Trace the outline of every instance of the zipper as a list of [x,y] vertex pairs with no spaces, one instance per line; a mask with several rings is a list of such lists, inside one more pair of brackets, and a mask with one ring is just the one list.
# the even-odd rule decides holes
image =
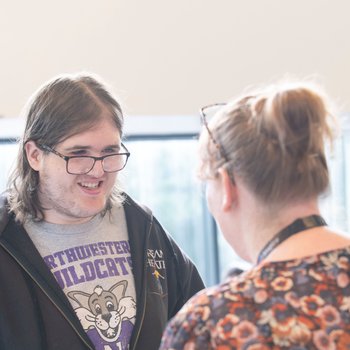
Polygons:
[[79,337],[83,342],[90,350],[95,350],[86,341],[80,334],[80,333],[61,309],[50,296],[44,289],[31,273],[12,253],[11,251],[7,249],[7,247],[3,245],[4,244],[0,242],[0,244],[16,261],[22,268],[22,269],[28,273],[28,274],[32,279],[39,287],[48,298],[54,305],[62,315],[68,322],[75,331]]
[[[140,333],[142,326],[145,314],[146,302],[147,291],[146,288],[144,288],[144,297],[142,305],[143,309],[142,310],[140,326],[138,328],[137,332],[133,346],[130,350],[134,350],[136,346]],[[147,244],[148,243],[153,223],[153,218],[152,216],[146,239]],[[144,266],[143,275],[146,276],[147,268],[147,251],[146,253],[146,258],[145,256]],[[147,282],[147,278],[145,278],[145,285]],[[146,284],[144,287],[147,287]]]

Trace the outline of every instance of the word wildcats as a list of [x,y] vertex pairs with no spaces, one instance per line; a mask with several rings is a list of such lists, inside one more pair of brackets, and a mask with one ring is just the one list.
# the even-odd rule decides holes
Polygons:
[[130,254],[130,250],[129,241],[118,241],[100,242],[72,247],[46,256],[45,255],[44,260],[54,275],[61,288],[69,287],[89,281],[93,281],[97,279],[101,279],[113,276],[124,276],[131,273],[132,265]]

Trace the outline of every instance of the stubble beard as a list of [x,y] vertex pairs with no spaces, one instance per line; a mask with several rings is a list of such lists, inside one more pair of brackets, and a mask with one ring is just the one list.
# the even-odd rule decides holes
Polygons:
[[100,213],[104,212],[108,202],[111,195],[112,194],[108,194],[105,198],[104,203],[100,208],[93,210],[88,208],[86,203],[85,207],[83,203],[79,203],[83,200],[79,199],[77,201],[74,197],[74,193],[65,187],[50,184],[45,177],[41,177],[41,183],[39,193],[39,197],[42,205],[44,209],[44,213],[53,212],[61,216],[67,217],[74,219],[85,219],[90,218]]

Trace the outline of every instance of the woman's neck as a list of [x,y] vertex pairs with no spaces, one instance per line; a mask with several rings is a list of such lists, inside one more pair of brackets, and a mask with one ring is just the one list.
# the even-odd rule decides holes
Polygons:
[[317,214],[319,215],[319,209],[316,199],[296,203],[292,203],[278,207],[270,208],[266,210],[261,203],[256,203],[255,208],[250,206],[250,211],[242,214],[246,217],[245,220],[242,216],[243,229],[245,240],[245,244],[247,257],[252,263],[256,263],[259,255],[262,250],[273,237],[279,232],[298,219]]

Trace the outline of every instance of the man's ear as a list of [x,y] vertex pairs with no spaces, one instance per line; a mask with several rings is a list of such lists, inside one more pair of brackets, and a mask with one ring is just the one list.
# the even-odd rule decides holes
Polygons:
[[27,141],[25,145],[25,150],[27,158],[28,161],[33,170],[38,171],[39,171],[40,167],[40,163],[42,158],[43,151],[39,148],[38,147],[34,141]]
[[220,180],[220,184],[222,187],[223,198],[222,199],[222,207],[223,211],[227,211],[231,208],[235,201],[236,197],[236,191],[235,184],[233,184],[226,168],[221,168],[217,171],[219,172]]

